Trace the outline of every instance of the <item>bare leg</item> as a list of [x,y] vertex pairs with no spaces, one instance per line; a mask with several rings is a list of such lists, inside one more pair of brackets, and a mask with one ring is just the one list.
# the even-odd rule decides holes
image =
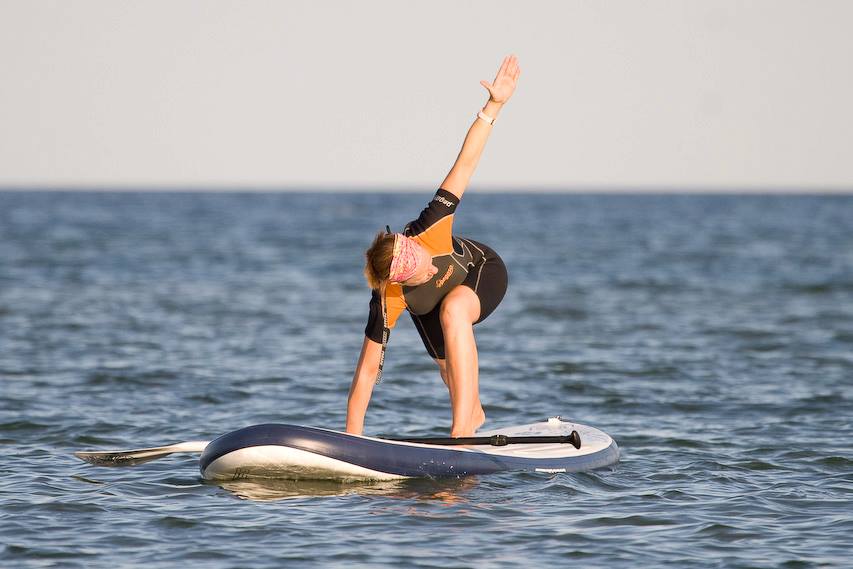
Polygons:
[[[486,416],[478,395],[473,414],[472,419],[475,431],[481,427],[485,422]],[[449,379],[449,372],[446,365],[446,360],[434,359],[439,368],[440,374],[443,381],[448,388],[450,388]]]
[[447,377],[450,394],[453,419],[451,429],[451,437],[472,436],[479,420],[478,359],[476,345],[473,332],[473,324],[479,316],[480,308],[479,299],[470,288],[460,285],[448,294],[442,302],[440,317],[445,340]]

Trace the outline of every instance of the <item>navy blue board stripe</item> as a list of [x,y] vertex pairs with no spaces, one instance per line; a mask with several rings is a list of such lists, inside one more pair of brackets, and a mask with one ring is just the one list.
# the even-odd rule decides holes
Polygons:
[[472,452],[452,448],[389,442],[355,436],[340,432],[309,427],[280,424],[262,424],[244,428],[225,434],[209,443],[200,457],[200,469],[202,473],[214,460],[239,449],[256,446],[279,445],[314,453],[380,472],[409,477],[436,477],[484,474],[514,470],[564,469],[568,472],[594,469],[611,464],[618,459],[618,450],[615,443],[600,451],[586,455],[558,458],[527,458]]

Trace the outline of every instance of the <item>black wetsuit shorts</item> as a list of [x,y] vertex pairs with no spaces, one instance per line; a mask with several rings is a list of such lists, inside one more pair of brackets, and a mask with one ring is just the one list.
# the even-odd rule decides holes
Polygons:
[[[508,277],[506,268],[500,257],[492,249],[481,243],[466,238],[457,238],[466,242],[471,247],[477,249],[483,253],[483,257],[479,263],[470,269],[465,279],[461,284],[470,288],[475,292],[480,301],[480,315],[475,324],[482,322],[495,310],[503,298],[507,289]],[[445,359],[445,347],[444,336],[440,320],[441,302],[431,311],[422,315],[416,315],[410,312],[411,317],[421,337],[427,352],[435,359]]]

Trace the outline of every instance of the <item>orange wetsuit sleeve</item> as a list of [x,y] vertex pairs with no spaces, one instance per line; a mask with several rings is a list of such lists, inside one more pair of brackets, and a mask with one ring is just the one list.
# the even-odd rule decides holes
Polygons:
[[[380,296],[378,291],[372,291],[369,310],[368,322],[365,329],[365,334],[368,338],[377,343],[382,343],[382,333],[384,326]],[[396,322],[406,306],[400,285],[389,284],[386,290],[387,314],[389,329],[394,328]]]

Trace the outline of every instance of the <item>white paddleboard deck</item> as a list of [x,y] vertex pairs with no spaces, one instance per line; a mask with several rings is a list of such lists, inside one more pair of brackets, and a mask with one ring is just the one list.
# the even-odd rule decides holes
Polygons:
[[225,434],[208,444],[200,459],[200,469],[203,477],[210,480],[235,480],[253,478],[360,480],[383,480],[416,477],[453,477],[511,471],[574,472],[610,466],[618,461],[619,451],[615,441],[607,434],[593,427],[555,417],[543,422],[476,432],[477,437],[500,435],[511,437],[546,436],[567,436],[577,430],[582,443],[579,449],[568,443],[509,444],[505,446],[475,445],[462,447],[395,441],[317,428],[278,424],[256,425]]

